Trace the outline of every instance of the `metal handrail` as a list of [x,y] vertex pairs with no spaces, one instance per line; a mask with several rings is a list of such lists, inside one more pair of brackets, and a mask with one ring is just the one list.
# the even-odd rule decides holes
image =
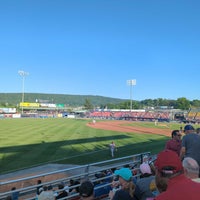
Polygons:
[[[1,186],[13,183],[22,182],[28,180],[46,176],[57,174],[65,172],[67,175],[67,172],[71,172],[77,170],[81,172],[81,168],[84,172],[69,176],[68,177],[47,182],[42,183],[41,186],[46,185],[55,185],[61,182],[67,182],[71,179],[75,179],[77,178],[82,179],[87,177],[88,178],[94,178],[95,174],[96,173],[113,168],[117,168],[121,167],[125,165],[136,165],[141,163],[144,155],[150,155],[150,152],[143,152],[145,153],[137,154],[120,158],[113,159],[94,163],[84,165],[80,166],[72,167],[60,170],[56,170],[52,172],[44,173],[33,176],[30,176],[22,178],[7,181],[1,182],[0,181],[0,186]],[[26,187],[14,190],[15,191],[7,191],[0,194],[0,198],[8,196],[6,195],[10,195],[14,192],[19,192],[20,196],[22,196],[28,193],[36,193],[36,189],[38,186],[37,184],[35,185]],[[26,200],[30,200],[35,199],[35,197],[33,198],[29,198]],[[68,196],[67,199],[71,197],[74,197],[72,196]],[[95,167],[100,167],[99,169],[97,168],[92,168]],[[97,180],[99,179],[95,179],[95,181]]]

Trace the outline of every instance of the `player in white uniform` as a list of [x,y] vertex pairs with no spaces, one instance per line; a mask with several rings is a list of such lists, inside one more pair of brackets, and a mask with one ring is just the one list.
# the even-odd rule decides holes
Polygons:
[[110,145],[111,156],[114,157],[114,152],[116,148],[116,146],[114,142],[112,140],[112,143]]

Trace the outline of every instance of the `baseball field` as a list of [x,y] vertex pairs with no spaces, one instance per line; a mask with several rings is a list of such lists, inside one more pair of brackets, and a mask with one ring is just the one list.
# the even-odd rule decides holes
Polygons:
[[116,157],[121,157],[149,151],[153,153],[157,153],[164,148],[166,140],[168,140],[173,129],[179,129],[181,125],[173,123],[159,123],[155,126],[154,122],[141,122],[119,121],[98,121],[94,124],[91,119],[74,119],[62,118],[36,119],[32,118],[30,119],[1,119],[0,122],[0,173],[2,174],[49,163],[76,164],[84,164],[111,159],[109,149],[109,145],[113,140],[117,147]]

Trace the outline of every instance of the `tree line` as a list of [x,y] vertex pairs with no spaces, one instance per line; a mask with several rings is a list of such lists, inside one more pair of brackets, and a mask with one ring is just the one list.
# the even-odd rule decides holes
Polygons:
[[[132,102],[129,100],[124,101],[117,104],[109,103],[105,105],[102,104],[98,107],[102,109],[108,108],[106,109],[130,109],[132,103],[132,109],[137,109],[154,108],[158,108],[156,109],[163,108],[169,108],[185,110],[194,109],[200,108],[200,100],[195,100],[191,101],[184,97],[180,98],[176,99],[178,100],[171,100],[159,98],[157,99],[148,99],[140,101],[132,101]],[[90,109],[94,108],[94,106],[91,102],[90,99],[86,99],[85,102],[84,106],[87,110]]]

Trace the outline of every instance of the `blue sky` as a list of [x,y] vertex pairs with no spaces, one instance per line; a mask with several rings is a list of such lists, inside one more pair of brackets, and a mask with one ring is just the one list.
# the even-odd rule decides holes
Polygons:
[[185,97],[190,100],[200,99],[199,87],[200,83],[200,14],[199,10],[200,1],[187,0],[0,0],[0,67],[1,71],[0,86],[0,93],[22,93],[22,77],[18,74],[18,70],[23,70],[29,73],[24,82],[24,93],[42,93],[88,95],[95,95],[125,99],[130,99],[130,88],[127,84],[127,80],[136,79],[136,84],[133,88],[132,99],[138,100],[162,98],[175,100],[181,97]]

